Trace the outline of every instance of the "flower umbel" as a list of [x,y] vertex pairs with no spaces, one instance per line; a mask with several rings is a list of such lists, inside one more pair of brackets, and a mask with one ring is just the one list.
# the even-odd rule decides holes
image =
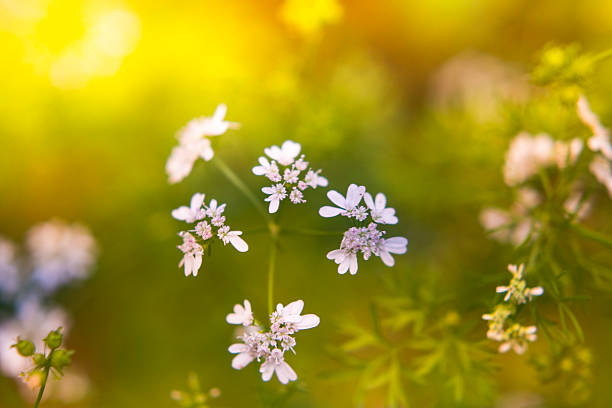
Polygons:
[[296,344],[295,335],[298,331],[316,327],[320,322],[319,316],[313,314],[301,315],[305,303],[300,299],[285,306],[278,304],[275,311],[270,315],[270,324],[269,329],[264,329],[253,320],[249,301],[245,300],[243,305],[234,305],[234,313],[227,314],[226,321],[231,324],[240,324],[245,326],[243,334],[237,337],[243,341],[232,345],[228,349],[230,353],[237,354],[232,361],[232,368],[241,370],[254,360],[261,362],[260,371],[263,381],[269,381],[275,373],[282,385],[297,380],[297,374],[285,360],[284,353],[289,349],[295,354],[294,348]]

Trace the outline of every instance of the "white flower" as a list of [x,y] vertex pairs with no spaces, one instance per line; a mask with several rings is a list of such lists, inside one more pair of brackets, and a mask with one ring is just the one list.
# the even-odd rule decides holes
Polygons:
[[336,191],[331,189],[327,194],[328,198],[338,207],[326,206],[320,208],[319,213],[322,217],[332,217],[340,215],[351,217],[351,212],[356,209],[357,206],[361,201],[366,191],[365,186],[358,186],[355,184],[351,184],[347,190],[346,198]]
[[578,221],[588,217],[592,209],[593,205],[593,201],[590,199],[584,200],[584,194],[580,189],[575,189],[569,196],[565,201],[563,205],[564,209],[570,214],[575,214],[575,217]]
[[209,224],[205,221],[200,221],[195,227],[195,231],[203,240],[207,240],[211,238],[213,236],[212,229],[211,225]]
[[591,172],[599,182],[605,186],[611,198],[612,198],[612,166],[608,160],[601,156],[596,156],[590,164],[589,168]]
[[188,144],[192,142],[208,136],[218,136],[224,134],[229,129],[235,129],[240,127],[239,123],[233,122],[229,122],[224,120],[227,110],[227,106],[224,104],[219,104],[216,109],[212,117],[203,117],[192,119],[184,128],[179,131],[179,141],[183,144]]
[[288,166],[292,164],[299,153],[301,149],[301,144],[288,140],[282,144],[280,148],[275,145],[264,149],[265,154],[280,164],[284,166]]
[[206,161],[212,160],[214,153],[210,140],[206,137],[221,135],[231,128],[239,128],[239,123],[224,121],[224,117],[227,109],[225,104],[220,104],[216,109],[214,114],[211,118],[204,117],[193,119],[184,127],[178,132],[177,137],[180,144],[172,150],[171,154],[166,164],[166,171],[169,177],[169,183],[176,183],[182,180],[191,172],[194,163],[199,156]]
[[[328,187],[328,179],[320,175],[321,170],[314,171],[310,169],[304,178],[304,183],[309,186],[316,189],[319,186],[324,187]],[[300,189],[304,189],[300,187]]]
[[233,324],[246,326],[250,326],[254,320],[250,302],[245,299],[244,302],[244,306],[237,304],[233,307],[234,312],[227,315],[226,320],[229,324]]
[[555,142],[555,158],[557,165],[560,169],[564,169],[568,164],[571,165],[575,164],[579,156],[583,149],[584,143],[581,139],[575,138],[568,142],[558,141]]
[[232,363],[232,368],[239,370],[245,367],[257,357],[257,353],[255,353],[249,345],[241,343],[231,344],[227,351],[233,354],[239,354],[233,358]]
[[590,128],[593,133],[592,137],[588,139],[588,145],[591,150],[595,152],[599,152],[607,158],[607,159],[612,160],[612,145],[610,142],[610,138],[609,131],[601,124],[597,115],[593,113],[586,98],[582,94],[577,101],[577,113],[582,122]]
[[282,384],[287,384],[288,382],[297,380],[297,375],[293,369],[284,361],[283,352],[279,349],[274,349],[266,359],[266,361],[261,365],[260,370],[263,381],[269,381],[272,377],[275,372],[278,379]]
[[211,218],[213,218],[220,217],[223,213],[225,209],[226,205],[225,203],[220,205],[218,205],[216,199],[212,199],[206,211],[206,215]]
[[294,327],[298,330],[303,330],[313,328],[319,325],[320,319],[317,315],[313,314],[301,315],[304,305],[303,300],[297,300],[285,306],[279,303],[276,308],[276,312],[281,319],[285,322],[294,324]]
[[172,211],[172,215],[175,219],[184,221],[188,223],[192,223],[198,220],[201,220],[205,218],[206,212],[202,207],[203,201],[204,203],[205,194],[201,193],[196,193],[191,197],[190,207],[182,206]]
[[289,196],[290,200],[293,204],[298,204],[306,202],[307,201],[303,199],[303,193],[298,189],[294,187],[291,192]]
[[531,301],[533,297],[542,295],[544,291],[542,287],[527,288],[526,283],[523,279],[524,264],[518,265],[508,265],[508,270],[513,276],[508,286],[499,286],[495,289],[497,293],[506,293],[504,301],[512,300],[514,303],[519,304],[527,303],[527,301]]
[[299,180],[299,176],[300,172],[298,169],[294,168],[286,168],[284,171],[283,178],[286,183],[291,184],[296,184]]
[[263,187],[262,192],[269,195],[265,200],[270,202],[269,207],[269,213],[273,213],[277,212],[279,207],[280,201],[287,197],[285,186],[279,183],[274,186],[268,187]]
[[394,266],[395,261],[391,254],[403,254],[407,252],[407,248],[408,240],[403,237],[394,237],[387,239],[381,238],[378,243],[379,256],[385,265],[390,267]]
[[357,260],[356,253],[350,250],[346,249],[338,249],[331,251],[326,255],[327,259],[334,260],[337,265],[338,263],[338,274],[344,274],[350,270],[350,275],[355,275],[358,270],[358,264]]
[[522,132],[513,139],[507,152],[504,168],[504,175],[505,181],[509,186],[513,186],[522,183],[537,173],[540,168],[550,165],[554,159],[554,141],[548,134],[540,134],[533,137],[526,132]]
[[386,196],[382,193],[378,193],[374,201],[371,195],[366,192],[364,196],[364,200],[367,206],[370,210],[371,216],[374,222],[382,224],[398,224],[398,219],[395,215],[395,208],[386,208]]
[[189,232],[180,232],[179,234],[183,239],[183,244],[177,247],[185,254],[179,264],[179,268],[184,265],[185,276],[191,276],[189,275],[197,276],[199,270],[202,264],[202,257],[204,253],[202,246],[197,243],[195,238]]
[[18,291],[20,283],[19,271],[17,266],[16,259],[17,248],[13,243],[0,237],[0,295],[4,294],[10,296],[14,294]]
[[82,280],[88,276],[97,257],[97,246],[93,237],[87,228],[79,224],[70,224],[57,220],[53,220],[36,225],[30,229],[27,235],[26,242],[33,264],[33,273],[32,278],[43,290],[51,291],[73,280]]
[[507,330],[505,334],[506,341],[499,346],[499,352],[504,353],[512,349],[519,355],[523,354],[527,349],[527,342],[534,342],[537,338],[536,334],[537,330],[537,326],[520,326],[519,324],[515,324]]
[[258,160],[261,165],[253,167],[252,172],[256,175],[264,175],[273,182],[279,182],[283,179],[280,174],[279,169],[275,161],[269,162],[266,157],[261,156]]
[[231,243],[234,248],[240,252],[244,252],[248,251],[248,244],[239,236],[242,235],[242,231],[230,231],[230,226],[222,226],[218,231],[218,236],[222,241],[225,245]]
[[32,364],[31,361],[19,355],[15,349],[9,347],[15,343],[17,336],[33,341],[37,350],[44,350],[44,344],[42,339],[52,330],[62,327],[64,336],[68,334],[70,326],[70,321],[65,311],[60,308],[47,309],[42,306],[37,298],[27,298],[18,305],[16,317],[6,321],[0,324],[0,371],[9,377],[16,377],[22,372],[30,368]]

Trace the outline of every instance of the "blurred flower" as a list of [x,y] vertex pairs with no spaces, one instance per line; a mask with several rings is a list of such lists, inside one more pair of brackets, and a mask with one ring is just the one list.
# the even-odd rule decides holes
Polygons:
[[[265,154],[274,160],[270,161],[264,156],[258,158],[260,165],[253,167],[252,172],[256,175],[263,175],[275,184],[271,186],[262,187],[261,191],[269,196],[264,199],[269,202],[268,213],[276,213],[280,207],[280,202],[289,196],[289,200],[294,204],[300,204],[305,202],[303,191],[310,187],[314,189],[320,186],[328,186],[328,180],[320,175],[321,170],[314,171],[312,168],[308,170],[302,181],[301,177],[301,173],[307,169],[309,164],[303,155],[296,159],[301,149],[301,145],[289,140],[283,143],[281,147],[275,145],[264,149]],[[277,163],[285,167],[282,171],[278,167]],[[286,191],[291,188],[289,193]]]
[[576,220],[582,220],[586,218],[590,213],[593,206],[593,202],[592,198],[584,200],[584,193],[581,189],[574,187],[572,191],[566,200],[565,200],[563,205],[568,214],[575,215]]
[[61,326],[65,335],[68,331],[70,324],[67,314],[63,309],[59,308],[47,309],[43,307],[38,299],[32,297],[24,300],[18,304],[17,312],[17,316],[0,324],[0,370],[7,376],[16,378],[20,373],[30,368],[31,362],[19,355],[15,349],[9,347],[14,343],[18,336],[30,339],[34,342],[37,350],[44,350],[43,338],[51,331],[56,329]]
[[302,300],[295,301],[285,306],[278,304],[275,311],[270,316],[270,327],[268,332],[257,326],[252,325],[253,320],[249,302],[245,300],[244,307],[235,304],[234,313],[228,315],[226,319],[230,324],[243,324],[246,328],[243,334],[239,336],[243,343],[232,344],[228,349],[230,353],[237,354],[232,360],[232,368],[237,369],[243,369],[255,359],[259,362],[263,361],[260,367],[263,381],[269,381],[275,373],[282,385],[297,380],[297,373],[285,362],[284,354],[287,350],[291,350],[295,353],[294,348],[296,344],[294,335],[299,331],[316,327],[320,322],[319,316],[313,314],[301,315],[304,305]]
[[504,178],[507,185],[512,186],[522,183],[537,173],[539,169],[552,164],[554,157],[554,141],[548,134],[540,134],[532,136],[526,132],[522,132],[514,138],[506,154],[506,161],[504,167]]
[[522,304],[532,300],[532,296],[540,296],[544,292],[542,287],[526,288],[526,284],[522,276],[524,268],[524,264],[518,265],[508,265],[508,270],[513,276],[510,282],[509,286],[499,286],[495,289],[497,293],[506,293],[503,301],[507,301],[510,299],[517,304]]
[[495,408],[540,408],[544,407],[544,399],[540,395],[532,393],[523,392],[521,393],[517,392],[515,393],[505,394],[499,397],[496,403]]
[[588,145],[591,150],[595,152],[599,152],[609,160],[612,160],[612,146],[609,137],[609,131],[601,124],[597,115],[590,108],[588,101],[584,95],[581,95],[577,102],[577,112],[579,117],[585,125],[589,127],[594,134],[588,140]]
[[457,106],[467,109],[482,120],[488,119],[495,114],[500,103],[507,99],[517,102],[525,100],[529,91],[527,78],[519,69],[492,56],[468,50],[449,59],[434,73],[430,84],[429,97],[433,104],[438,108],[448,109]]
[[518,354],[524,354],[527,348],[527,342],[533,342],[537,340],[537,326],[522,326],[516,323],[507,329],[503,343],[499,347],[499,352],[504,353],[512,349]]
[[166,173],[168,174],[170,183],[175,183],[179,182],[189,175],[197,158],[200,157],[206,161],[210,161],[215,155],[208,137],[223,135],[228,129],[235,129],[239,127],[239,123],[225,121],[224,119],[227,109],[226,104],[219,104],[216,109],[212,117],[202,117],[193,119],[184,127],[178,132],[177,137],[179,141],[179,145],[173,149],[169,158],[166,164]]
[[70,224],[57,220],[53,220],[36,225],[31,228],[27,235],[26,243],[31,256],[33,267],[32,280],[46,291],[51,291],[71,281],[85,279],[89,274],[97,256],[97,248],[95,240],[87,228],[80,224]]
[[383,238],[379,240],[377,246],[378,246],[379,256],[385,265],[390,267],[394,266],[395,261],[391,254],[405,254],[407,251],[408,240],[403,237],[391,237],[393,238],[385,239]]
[[608,193],[612,199],[612,167],[611,163],[607,159],[602,156],[596,156],[590,164],[589,168],[591,172],[600,183],[604,185],[608,191]]
[[20,278],[16,260],[16,256],[17,248],[13,243],[1,237],[0,238],[0,297],[3,295],[12,296],[18,291],[20,284]]
[[321,30],[324,25],[338,22],[342,16],[343,12],[341,5],[335,0],[285,0],[280,11],[280,15],[284,22],[294,28],[301,34],[305,36],[311,36],[315,35]]
[[555,159],[557,166],[561,169],[563,169],[569,165],[575,164],[579,156],[583,149],[584,143],[580,138],[574,138],[568,142],[558,141],[555,142],[554,150],[555,152]]

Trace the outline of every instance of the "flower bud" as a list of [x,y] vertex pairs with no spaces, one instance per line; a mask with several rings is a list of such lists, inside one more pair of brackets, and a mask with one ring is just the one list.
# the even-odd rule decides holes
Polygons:
[[24,357],[28,357],[34,354],[35,350],[35,346],[34,345],[31,341],[27,340],[22,340],[19,338],[17,338],[17,343],[12,345],[11,347],[15,347],[20,355]]
[[51,366],[57,370],[61,373],[63,373],[63,368],[71,364],[71,357],[75,352],[72,350],[67,350],[61,349],[59,350],[54,350],[51,356],[51,361],[50,359]]
[[52,350],[54,350],[61,346],[63,340],[63,336],[61,333],[61,328],[57,328],[59,329],[49,332],[49,333],[45,339],[43,340],[47,346],[48,347]]
[[46,360],[46,358],[44,354],[40,353],[35,353],[32,359],[36,366],[41,366],[45,364]]

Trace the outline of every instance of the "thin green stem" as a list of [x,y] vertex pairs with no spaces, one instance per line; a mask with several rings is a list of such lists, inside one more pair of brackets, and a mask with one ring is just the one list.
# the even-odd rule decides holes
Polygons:
[[597,242],[612,248],[612,238],[609,237],[596,231],[594,231],[579,224],[572,224],[571,227],[583,237]]
[[609,49],[602,52],[601,52],[593,57],[592,62],[594,63],[598,63],[608,58],[612,57],[612,48]]
[[219,157],[215,157],[213,161],[217,167],[234,186],[244,194],[257,210],[265,218],[268,223],[270,222],[271,218],[261,201],[255,195],[235,172]]
[[328,231],[312,229],[294,228],[287,228],[281,227],[281,233],[289,233],[305,235],[316,236],[335,236],[342,235],[345,231]]
[[268,274],[268,310],[269,314],[272,314],[274,309],[274,284],[276,264],[276,260],[278,247],[277,246],[277,235],[271,231],[271,237],[269,257]]
[[50,365],[47,365],[44,372],[44,375],[40,389],[35,402],[33,408],[38,408],[40,402],[42,398],[46,385],[48,377],[49,377]]

